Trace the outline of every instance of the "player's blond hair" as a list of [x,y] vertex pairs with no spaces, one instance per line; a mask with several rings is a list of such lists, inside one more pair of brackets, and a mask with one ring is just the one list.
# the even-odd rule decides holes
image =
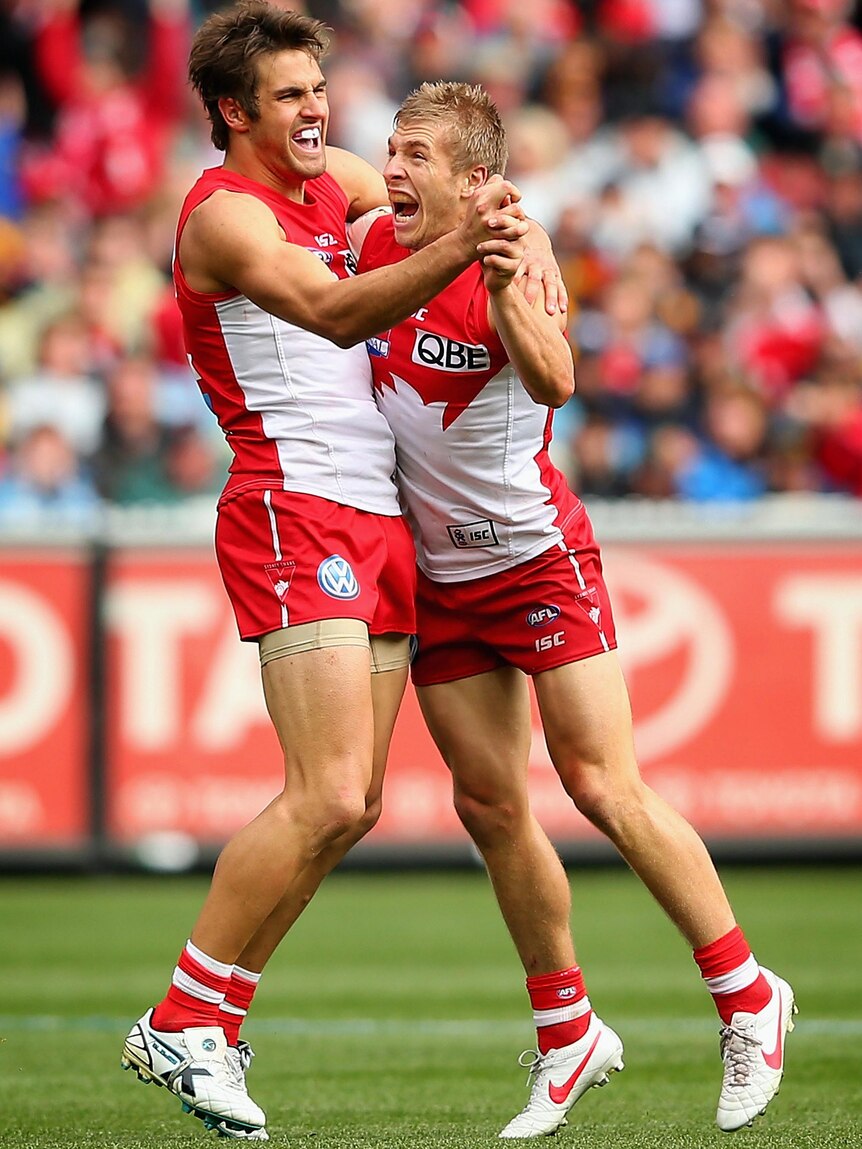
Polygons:
[[320,59],[328,48],[328,27],[320,21],[294,11],[285,9],[263,0],[242,0],[234,6],[211,15],[202,23],[194,38],[190,52],[188,73],[190,82],[201,98],[211,123],[211,139],[216,148],[227,152],[230,132],[217,105],[220,98],[232,97],[252,120],[259,118],[258,83],[258,63],[262,57],[286,50],[306,51],[314,60]]
[[424,82],[404,99],[395,115],[394,122],[396,128],[401,128],[410,123],[421,121],[443,126],[452,161],[453,171],[463,171],[476,165],[487,167],[489,175],[504,174],[508,157],[506,132],[497,108],[482,86],[460,82]]

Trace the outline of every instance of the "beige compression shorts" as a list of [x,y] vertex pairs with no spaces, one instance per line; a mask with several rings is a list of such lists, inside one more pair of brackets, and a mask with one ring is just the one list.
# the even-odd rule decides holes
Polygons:
[[393,633],[369,635],[367,626],[363,621],[355,619],[327,619],[283,628],[263,635],[258,642],[261,667],[278,658],[331,647],[360,647],[371,650],[371,673],[379,673],[406,668],[410,662],[410,640],[408,635]]

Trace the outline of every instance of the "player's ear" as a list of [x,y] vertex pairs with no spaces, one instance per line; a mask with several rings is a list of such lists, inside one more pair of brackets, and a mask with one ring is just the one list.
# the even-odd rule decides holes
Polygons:
[[487,182],[489,173],[487,168],[483,165],[476,165],[464,172],[462,183],[463,195],[470,196]]
[[249,125],[249,118],[237,100],[232,97],[223,97],[218,100],[218,108],[228,128],[240,132],[247,132]]

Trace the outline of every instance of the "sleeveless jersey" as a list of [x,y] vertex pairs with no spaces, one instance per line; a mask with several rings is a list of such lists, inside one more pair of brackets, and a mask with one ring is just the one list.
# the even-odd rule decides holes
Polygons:
[[[530,398],[509,362],[504,346],[488,322],[488,294],[477,262],[408,320],[368,342],[377,400],[395,435],[399,485],[415,538],[420,569],[433,581],[454,582],[492,575],[532,558],[563,539],[558,522],[582,507],[548,457],[553,412]],[[359,259],[359,271],[392,264],[410,256],[395,240],[391,215],[373,222],[364,240]]]
[[[395,463],[393,435],[374,400],[368,355],[364,342],[345,350],[326,339],[267,313],[236,291],[208,295],[192,290],[175,255],[173,273],[188,355],[204,399],[216,416],[234,455],[222,499],[249,488],[272,487],[319,496],[343,505],[389,516],[401,514],[394,478]],[[178,223],[175,253],[189,214],[219,188],[256,196],[272,210],[288,241],[309,250],[324,261],[336,277],[345,278],[356,271],[346,238],[347,198],[328,173],[305,183],[305,203],[292,202],[273,190],[236,173],[216,168],[205,171],[185,199]]]

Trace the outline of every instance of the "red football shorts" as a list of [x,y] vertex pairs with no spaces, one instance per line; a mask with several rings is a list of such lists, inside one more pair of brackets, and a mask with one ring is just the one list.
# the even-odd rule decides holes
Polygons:
[[351,618],[367,622],[370,634],[415,633],[415,554],[409,529],[402,518],[377,515],[314,496],[272,489],[251,489],[223,499],[219,505],[215,536],[216,557],[242,640],[252,640],[282,627],[328,619]]
[[431,581],[419,571],[417,597],[417,626],[418,652],[412,667],[412,680],[417,687],[449,682],[511,665],[531,675],[616,648],[616,637],[609,597],[603,576],[599,549],[586,511],[581,507],[561,525],[565,542],[502,573],[474,580],[444,583]]

